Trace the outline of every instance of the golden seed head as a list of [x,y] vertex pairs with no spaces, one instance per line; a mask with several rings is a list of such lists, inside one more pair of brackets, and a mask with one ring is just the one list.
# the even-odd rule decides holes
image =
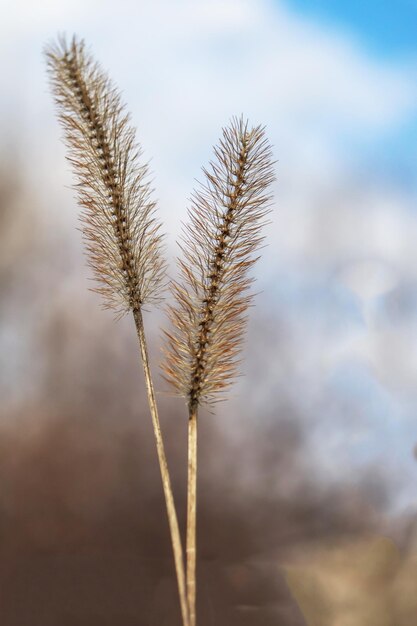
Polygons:
[[95,290],[103,295],[106,308],[115,309],[120,315],[130,309],[140,308],[143,303],[158,302],[165,272],[165,264],[161,254],[162,240],[159,223],[155,222],[155,204],[148,178],[148,165],[140,162],[141,150],[135,139],[135,130],[130,125],[118,92],[99,65],[86,50],[83,41],[74,37],[69,44],[64,37],[46,49],[48,70],[61,124],[64,130],[64,138],[69,151],[68,156],[75,174],[78,201],[83,210],[81,216],[90,265],[99,284]]
[[262,127],[248,128],[248,123],[241,118],[232,120],[230,127],[224,129],[219,145],[214,150],[216,158],[204,172],[206,180],[193,194],[189,217],[190,223],[185,227],[181,243],[184,256],[179,262],[181,279],[171,284],[175,302],[168,309],[172,328],[165,332],[166,338],[165,359],[162,365],[164,376],[179,394],[186,398],[191,409],[202,403],[211,403],[218,399],[218,394],[228,387],[237,373],[246,313],[252,297],[248,290],[253,280],[247,273],[256,261],[254,254],[263,240],[261,230],[270,207],[271,197],[268,189],[274,179],[271,149]]

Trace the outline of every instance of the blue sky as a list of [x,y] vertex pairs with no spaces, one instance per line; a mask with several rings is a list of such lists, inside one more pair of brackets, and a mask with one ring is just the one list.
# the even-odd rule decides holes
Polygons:
[[302,14],[318,21],[324,25],[338,27],[356,37],[374,53],[384,57],[394,57],[417,53],[417,3],[413,0],[352,0],[348,1],[322,0],[287,0],[288,6],[297,9]]
[[[287,6],[294,10],[304,19],[312,20],[323,27],[335,30],[356,42],[369,56],[386,63],[402,61],[414,67],[417,81],[417,3],[412,0],[399,0],[395,1],[379,0],[353,0],[349,1],[319,0],[287,0]],[[382,137],[362,146],[362,163],[358,162],[359,167],[365,163],[375,177],[391,178],[401,186],[407,186],[417,193],[417,113],[405,118],[402,125],[389,135]]]

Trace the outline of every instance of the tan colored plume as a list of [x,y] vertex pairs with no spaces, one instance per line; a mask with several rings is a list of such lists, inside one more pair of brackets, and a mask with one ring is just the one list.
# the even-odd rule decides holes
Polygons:
[[78,199],[83,211],[81,216],[90,264],[100,285],[96,290],[104,296],[105,307],[115,309],[119,316],[130,310],[133,315],[136,327],[165,498],[176,572],[183,626],[189,626],[184,563],[181,539],[150,367],[142,313],[142,304],[158,302],[165,271],[165,264],[161,255],[161,242],[160,225],[155,216],[155,204],[151,197],[147,164],[141,162],[141,151],[118,93],[105,73],[87,52],[83,41],[73,37],[70,44],[63,38],[46,50],[48,69],[61,123],[64,129],[66,143],[69,149],[69,159],[76,174]]
[[269,188],[274,178],[271,148],[262,127],[248,128],[248,122],[234,117],[229,128],[224,129],[219,145],[214,149],[215,159],[204,172],[205,181],[193,195],[188,224],[184,229],[181,247],[183,258],[179,260],[181,279],[172,283],[175,302],[168,310],[173,329],[165,332],[167,338],[166,357],[162,367],[165,377],[179,395],[186,397],[190,407],[215,401],[219,393],[229,386],[236,374],[247,310],[252,298],[249,289],[253,279],[247,274],[256,260],[254,254],[263,240],[261,230],[270,207],[271,198]]
[[95,290],[104,296],[106,308],[113,308],[120,315],[129,310],[138,310],[144,304],[158,301],[165,267],[161,254],[161,240],[160,225],[155,216],[155,207],[148,178],[148,164],[141,162],[141,149],[135,138],[135,130],[129,125],[130,117],[120,99],[120,95],[99,65],[86,50],[84,42],[74,37],[69,44],[63,37],[46,49],[48,69],[66,144],[69,149],[69,159],[75,172],[78,200],[83,209],[81,217],[90,265],[100,285]]
[[261,230],[270,207],[271,198],[269,188],[274,178],[271,147],[261,126],[248,129],[248,122],[234,117],[229,128],[224,129],[218,146],[214,149],[215,159],[204,172],[205,181],[194,194],[189,212],[189,222],[184,231],[181,246],[183,257],[179,260],[180,280],[172,283],[174,302],[168,309],[172,329],[165,332],[167,340],[166,357],[162,366],[165,377],[178,394],[186,398],[188,405],[188,469],[187,494],[186,573],[187,594],[190,626],[196,626],[197,504],[197,452],[198,410],[201,403],[209,404],[219,399],[219,394],[230,386],[237,372],[247,309],[253,297],[249,290],[253,280],[248,273],[256,259],[255,253],[264,239]]

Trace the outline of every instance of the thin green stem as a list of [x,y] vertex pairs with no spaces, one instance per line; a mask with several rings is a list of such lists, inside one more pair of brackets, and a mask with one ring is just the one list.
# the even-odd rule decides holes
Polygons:
[[172,544],[179,594],[182,616],[183,626],[190,626],[186,590],[186,583],[184,565],[184,559],[182,546],[170,477],[167,462],[158,413],[154,389],[151,376],[147,347],[145,338],[142,313],[139,309],[135,309],[133,313],[135,321],[144,371],[149,405],[151,413],[162,480]]

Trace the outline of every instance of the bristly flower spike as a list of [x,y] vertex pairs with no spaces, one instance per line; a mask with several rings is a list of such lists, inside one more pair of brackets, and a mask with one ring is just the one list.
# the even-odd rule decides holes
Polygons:
[[46,51],[50,79],[66,144],[69,150],[69,159],[74,169],[77,181],[76,188],[79,202],[83,210],[81,217],[89,262],[99,286],[94,290],[104,295],[104,307],[114,309],[119,316],[129,310],[139,310],[143,304],[158,303],[166,266],[162,258],[160,225],[155,216],[155,202],[151,199],[152,192],[148,178],[148,165],[140,160],[142,152],[135,138],[135,131],[130,124],[130,116],[126,113],[118,92],[100,66],[85,49],[84,42],[74,37],[69,44],[62,38],[54,45],[49,46]]
[[174,302],[168,309],[172,329],[165,332],[167,341],[162,373],[178,394],[186,398],[188,406],[188,475],[187,498],[186,578],[190,626],[196,626],[196,579],[197,443],[198,408],[202,404],[210,404],[222,398],[221,393],[230,386],[237,373],[247,309],[252,299],[249,289],[253,280],[248,273],[256,259],[255,253],[263,241],[262,228],[270,208],[271,197],[269,189],[274,178],[271,148],[262,127],[248,128],[248,122],[241,118],[232,120],[230,127],[224,129],[219,145],[214,149],[215,159],[204,172],[205,182],[193,194],[188,223],[184,230],[181,243],[182,257],[179,261],[180,280],[172,283]]
[[102,69],[85,50],[84,42],[74,37],[69,45],[64,38],[46,50],[50,78],[66,143],[69,149],[69,159],[76,174],[78,199],[83,209],[81,217],[90,265],[100,286],[94,289],[104,296],[104,306],[115,310],[119,316],[130,310],[133,314],[137,331],[165,498],[176,570],[183,626],[190,626],[182,544],[149,363],[141,306],[159,301],[165,273],[165,264],[162,258],[160,225],[155,216],[155,204],[151,197],[151,190],[148,180],[148,165],[141,162],[141,151],[119,95]]
[[230,127],[224,129],[219,145],[214,149],[215,159],[204,172],[205,182],[193,194],[188,223],[183,232],[181,247],[183,255],[179,261],[180,279],[172,283],[174,302],[168,309],[172,329],[165,332],[167,340],[163,370],[165,377],[178,394],[185,397],[191,409],[203,403],[209,404],[219,399],[219,393],[229,387],[237,372],[247,309],[253,297],[249,291],[253,279],[247,274],[257,259],[254,254],[264,239],[261,230],[270,209],[271,197],[269,189],[274,179],[271,147],[261,126],[249,128],[247,120],[233,118]]

